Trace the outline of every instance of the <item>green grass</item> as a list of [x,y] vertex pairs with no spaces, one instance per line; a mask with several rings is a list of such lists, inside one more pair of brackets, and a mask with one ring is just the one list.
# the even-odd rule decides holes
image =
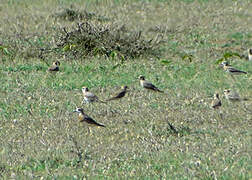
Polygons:
[[[243,54],[252,44],[250,28],[252,24],[248,15],[252,8],[249,0],[235,2],[230,0],[221,1],[138,1],[134,0],[128,1],[55,1],[49,0],[41,2],[28,0],[20,2],[7,0],[0,4],[0,54],[0,175],[1,179],[37,179],[42,177],[46,179],[188,179],[252,179],[251,143],[252,93],[251,75],[252,69],[251,63],[237,56]],[[98,17],[107,17],[109,22],[103,22],[123,24],[135,31],[143,31],[143,37],[147,39],[161,33],[165,41],[160,47],[159,57],[143,56],[133,59],[122,60],[115,55],[107,57],[101,55],[75,58],[60,49],[55,49],[57,38],[61,27],[75,28],[75,22],[54,18],[55,12],[71,6],[77,9],[93,13]],[[112,96],[123,85],[129,85],[129,91],[125,98],[105,104],[101,103],[82,105],[81,86],[88,86],[102,101]],[[106,125],[106,128],[91,128],[90,134],[88,128],[77,121],[77,115],[71,112],[77,107],[83,107],[86,113],[99,122]],[[246,75],[237,76],[235,81],[216,64],[220,58],[228,60],[235,67],[250,72]],[[166,93],[154,93],[141,88],[137,79],[138,75],[143,75]],[[231,104],[224,98],[223,89],[235,89],[241,96],[250,98],[250,100]],[[209,106],[213,95],[216,91],[220,93],[223,105],[220,112],[212,110]],[[59,74],[53,75],[47,72],[48,64],[58,59],[61,63]],[[41,59],[39,52],[40,48],[50,49]],[[174,133],[169,127],[168,122],[174,126],[179,133]],[[219,113],[223,114],[222,120]]]

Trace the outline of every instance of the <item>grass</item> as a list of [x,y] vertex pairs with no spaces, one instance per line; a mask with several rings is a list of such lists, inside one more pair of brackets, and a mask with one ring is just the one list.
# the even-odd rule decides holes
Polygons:
[[[230,0],[221,1],[139,1],[135,0],[127,1],[56,1],[48,0],[41,2],[26,0],[21,2],[5,0],[0,6],[0,54],[0,83],[0,175],[2,179],[14,178],[19,179],[43,178],[50,179],[79,179],[83,178],[98,179],[246,179],[252,179],[251,142],[251,100],[237,103],[231,103],[224,99],[222,91],[228,88],[235,89],[243,97],[252,98],[251,71],[251,62],[237,56],[243,54],[246,49],[251,47],[252,43],[250,28],[252,24],[249,17],[252,7],[249,0],[234,2]],[[76,27],[76,23],[84,19],[55,18],[59,11],[64,13],[64,9],[76,9],[77,17],[90,14],[85,20],[100,23],[112,23],[125,26],[135,32],[142,31],[142,38],[147,40],[160,34],[165,42],[158,47],[160,55],[156,56],[146,54],[132,58],[122,59],[117,52],[109,56],[98,54],[81,57],[57,47],[57,38],[63,27],[70,29]],[[125,98],[105,104],[99,103],[81,105],[82,100],[81,87],[87,86],[103,100],[112,96],[123,85],[129,85],[129,91]],[[92,128],[90,133],[85,125],[78,123],[76,115],[72,113],[76,106],[84,108],[86,113],[99,122],[106,125],[106,128]],[[235,81],[219,68],[217,63],[221,59],[229,60],[234,67],[250,72],[246,75],[237,77]],[[142,89],[137,79],[138,75],[143,75],[166,93],[163,94],[150,92]],[[213,111],[209,106],[213,95],[216,91],[220,92],[223,105],[220,111]],[[54,76],[46,72],[49,64],[56,60],[61,61],[60,72]],[[171,130],[168,122],[174,126],[178,133]],[[45,49],[41,55],[41,48]],[[223,114],[222,120],[219,113]]]

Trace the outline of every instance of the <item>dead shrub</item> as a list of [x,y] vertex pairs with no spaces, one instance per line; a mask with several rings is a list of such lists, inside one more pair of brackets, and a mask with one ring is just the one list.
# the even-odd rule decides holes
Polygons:
[[87,10],[83,10],[81,11],[77,9],[71,8],[65,8],[63,10],[52,15],[53,17],[68,21],[73,21],[77,20],[78,21],[89,20],[94,19],[98,21],[108,21],[109,19],[109,18],[99,15],[96,14],[92,12],[88,12]]
[[79,23],[71,31],[67,31],[64,27],[61,32],[60,37],[58,37],[58,41],[57,46],[62,49],[66,55],[72,55],[75,57],[89,56],[104,55],[108,57],[115,56],[115,55],[122,58],[135,58],[144,55],[151,55],[158,56],[160,52],[159,50],[161,42],[164,42],[162,36],[158,35],[154,38],[148,40],[144,38],[142,31],[134,32],[128,30],[124,24],[120,26],[116,24],[104,24],[97,22],[93,22],[85,21],[87,22]]

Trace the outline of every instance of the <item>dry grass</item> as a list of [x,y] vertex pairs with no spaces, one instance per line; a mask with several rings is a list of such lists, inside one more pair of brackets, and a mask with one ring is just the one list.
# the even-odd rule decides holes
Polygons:
[[[123,178],[152,179],[251,179],[251,135],[252,105],[251,100],[232,104],[223,98],[222,90],[229,88],[235,89],[244,97],[252,98],[251,73],[251,62],[236,56],[226,58],[236,67],[249,72],[247,75],[237,77],[235,82],[215,64],[229,52],[242,55],[243,51],[252,46],[251,25],[251,4],[249,0],[238,2],[228,1],[196,1],[189,3],[182,1],[163,2],[159,1],[82,1],[74,2],[62,1],[58,2],[49,0],[38,3],[34,1],[26,0],[21,2],[17,1],[4,1],[0,6],[0,49],[1,55],[0,73],[1,79],[0,100],[0,176],[4,179],[42,178],[75,179],[87,178],[116,179]],[[159,58],[146,55],[123,62],[119,56],[106,56],[91,53],[88,57],[78,57],[70,61],[71,57],[65,49],[57,46],[58,34],[63,28],[70,29],[82,21],[91,22],[95,26],[100,23],[126,24],[128,29],[137,32],[142,31],[144,39],[150,39],[161,33],[167,41],[158,48],[162,53]],[[126,97],[121,100],[102,104],[81,105],[82,97],[80,88],[85,85],[102,99],[106,99],[119,90],[121,85],[128,85],[130,89]],[[82,106],[87,114],[99,122],[105,124],[107,128],[92,128],[90,134],[86,126],[78,123],[76,114],[71,113],[77,106]],[[166,93],[155,93],[141,89],[136,79],[141,73]],[[213,111],[209,106],[212,94],[217,91],[221,94],[223,105],[220,111]],[[56,60],[60,60],[62,65],[59,73],[55,76],[46,73],[47,65]],[[77,14],[74,19],[54,17],[63,9],[75,9]],[[169,123],[173,125],[177,132],[171,129]],[[99,21],[99,17],[106,17],[104,21]]]
[[161,42],[164,42],[160,36],[158,36],[152,39],[148,40],[143,39],[141,31],[137,32],[131,32],[126,29],[125,25],[120,26],[113,24],[101,24],[96,22],[94,23],[87,21],[82,23],[78,23],[74,29],[68,32],[64,27],[62,34],[59,38],[57,46],[65,52],[65,54],[69,56],[69,54],[77,58],[89,56],[103,56],[115,58],[119,58],[123,60],[130,58],[136,58],[145,55],[145,57],[148,55],[158,55],[158,50]]

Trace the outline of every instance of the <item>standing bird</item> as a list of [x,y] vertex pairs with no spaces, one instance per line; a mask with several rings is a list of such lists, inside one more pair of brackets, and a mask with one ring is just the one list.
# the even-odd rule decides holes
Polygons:
[[252,61],[252,48],[248,49],[248,60],[251,61]]
[[56,62],[53,62],[52,66],[48,68],[48,71],[54,73],[58,72],[59,70],[60,62],[58,61],[54,61]]
[[150,82],[146,81],[144,76],[140,75],[142,76],[139,76],[140,84],[143,88],[149,89],[154,91],[161,92],[163,93],[164,92],[160,90],[154,85]]
[[[234,102],[235,101],[240,101],[241,99],[238,93],[234,91],[232,91],[228,89],[223,91],[226,99],[227,99]],[[244,100],[246,100],[245,98]]]
[[219,95],[217,92],[215,95],[214,93],[214,98],[211,103],[211,107],[215,109],[216,109],[220,108],[222,104],[220,98],[219,99]]
[[229,65],[230,64],[226,61],[224,61],[220,64],[222,65],[224,70],[232,75],[247,74],[247,72],[236,69]]
[[108,101],[119,99],[125,96],[126,92],[127,92],[128,86],[122,86],[122,90],[117,94],[113,97],[107,100]]
[[98,123],[90,117],[84,113],[83,108],[76,108],[76,110],[72,112],[77,112],[79,113],[78,117],[80,122],[84,122],[88,124],[88,125],[95,126],[105,127],[106,126]]
[[178,132],[173,125],[169,122],[168,123],[168,124],[171,130],[176,134],[178,134]]
[[82,87],[82,92],[84,97],[83,102],[88,102],[86,103],[95,102],[99,102],[106,103],[103,101],[99,100],[99,98],[91,92],[89,90],[87,87]]

